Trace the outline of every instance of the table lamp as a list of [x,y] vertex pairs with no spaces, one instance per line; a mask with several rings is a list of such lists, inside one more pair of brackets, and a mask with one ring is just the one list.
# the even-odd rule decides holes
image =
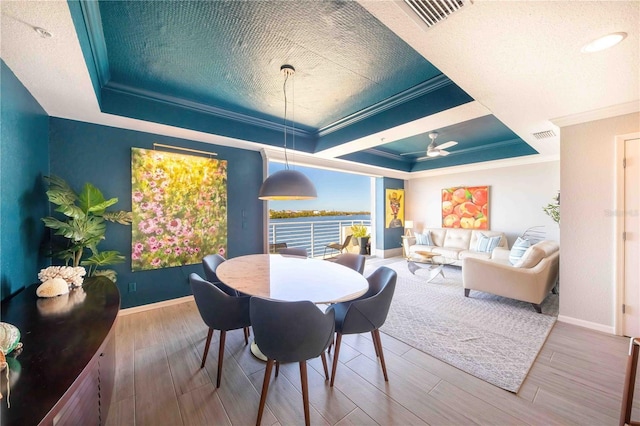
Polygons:
[[413,221],[407,220],[406,219],[404,227],[405,229],[405,236],[412,236],[411,231],[411,230],[413,227]]

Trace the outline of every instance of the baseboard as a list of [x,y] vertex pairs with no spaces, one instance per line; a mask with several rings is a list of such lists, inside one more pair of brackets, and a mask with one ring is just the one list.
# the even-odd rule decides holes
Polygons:
[[400,248],[396,248],[384,250],[376,249],[375,252],[375,256],[377,257],[384,258],[388,258],[402,256],[403,252],[403,250],[401,246]]
[[120,316],[128,315],[151,310],[169,306],[189,302],[194,300],[193,295],[192,295],[179,298],[158,302],[129,308],[121,309],[117,315]]
[[587,321],[570,317],[559,315],[557,320],[559,321],[589,329],[610,334],[615,335],[615,328],[612,326],[608,326],[597,323]]

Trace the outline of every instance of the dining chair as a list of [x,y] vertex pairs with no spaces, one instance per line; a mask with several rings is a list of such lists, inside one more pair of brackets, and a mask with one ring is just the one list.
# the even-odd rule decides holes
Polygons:
[[[227,295],[236,297],[243,296],[247,296],[247,295],[238,291],[222,282],[217,276],[216,271],[218,266],[227,260],[219,254],[211,254],[206,256],[202,260],[203,267],[205,274],[206,280],[210,282],[227,294]],[[247,342],[250,335],[250,331],[249,327],[245,327],[243,331],[245,335],[245,342]]]
[[324,313],[309,301],[288,302],[265,299],[257,297],[251,297],[250,308],[250,314],[253,325],[255,342],[267,359],[257,420],[256,424],[260,425],[267,396],[272,368],[276,361],[276,378],[278,374],[278,367],[280,362],[299,362],[305,421],[306,426],[310,424],[307,372],[306,360],[321,356],[326,380],[329,380],[325,351],[333,337],[335,318],[333,312]]
[[347,235],[347,236],[342,244],[334,242],[325,245],[323,256],[324,259],[326,256],[326,252],[327,248],[329,248],[333,250],[338,251],[342,253],[344,249],[348,246],[351,241],[352,237],[352,235]]
[[330,386],[334,384],[342,336],[346,334],[356,334],[371,332],[376,356],[379,357],[385,381],[388,379],[379,330],[386,320],[394,292],[397,278],[397,274],[394,270],[383,266],[375,270],[367,279],[370,287],[366,294],[352,301],[333,304],[327,309],[327,313],[335,311],[335,322],[336,338]]
[[634,404],[633,402],[634,392],[636,384],[636,377],[640,347],[640,338],[635,338],[631,337],[630,341],[623,392],[621,409],[619,421],[619,426],[632,425],[638,425],[640,422],[631,420],[631,416]]
[[334,262],[350,268],[356,271],[361,274],[363,274],[366,260],[366,256],[358,254],[348,253],[344,253],[337,256]]
[[289,247],[285,248],[282,248],[277,251],[277,253],[283,255],[288,256],[305,257],[305,258],[308,256],[307,251],[305,248],[295,247]]
[[[214,330],[220,330],[220,336],[216,387],[220,387],[226,332],[235,329],[245,328],[251,325],[249,310],[250,296],[232,296],[227,294],[215,285],[203,279],[197,273],[191,273],[189,277],[191,287],[198,310],[204,322],[209,328],[200,369],[204,367]],[[245,344],[248,344],[248,337],[245,331]]]

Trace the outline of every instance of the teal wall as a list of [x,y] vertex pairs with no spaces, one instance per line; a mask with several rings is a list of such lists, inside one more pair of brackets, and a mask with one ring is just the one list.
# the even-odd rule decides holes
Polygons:
[[1,286],[0,293],[2,300],[29,284],[37,282],[37,272],[49,264],[47,259],[41,252],[40,247],[45,233],[45,229],[40,219],[48,214],[48,205],[41,177],[48,173],[49,162],[48,141],[49,118],[43,109],[7,66],[4,61],[0,60],[0,89],[1,97],[0,120],[2,124],[0,130],[0,273]]
[[[385,210],[387,203],[385,197],[386,189],[404,189],[404,180],[391,178],[378,178],[375,180],[376,218],[382,218],[382,220],[377,220],[375,226],[376,236],[376,249],[383,250],[388,250],[401,247],[401,238],[404,233],[404,228],[386,228],[385,219]],[[404,201],[406,206],[406,199]]]
[[[77,191],[86,182],[90,182],[100,189],[107,198],[118,197],[119,201],[114,209],[131,210],[131,147],[153,149],[153,142],[169,145],[214,152],[218,154],[216,158],[228,161],[228,257],[232,257],[263,252],[262,201],[258,200],[258,193],[262,180],[262,159],[259,152],[201,143],[188,140],[56,118],[52,118],[50,125],[51,174],[62,177]],[[127,257],[127,263],[112,266],[118,274],[117,284],[121,293],[123,308],[147,304],[184,296],[191,294],[188,277],[191,272],[204,274],[201,264],[147,271],[132,272],[130,263],[131,247],[131,230],[129,226],[108,223],[106,238],[98,247],[102,250],[118,250]],[[136,292],[128,292],[128,283],[136,282]]]

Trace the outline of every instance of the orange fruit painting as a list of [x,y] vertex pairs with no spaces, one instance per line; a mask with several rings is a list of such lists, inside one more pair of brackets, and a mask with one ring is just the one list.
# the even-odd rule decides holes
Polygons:
[[489,195],[489,186],[474,186],[472,187],[456,187],[446,188],[442,190],[442,226],[446,228],[487,229],[489,225],[488,211]]

